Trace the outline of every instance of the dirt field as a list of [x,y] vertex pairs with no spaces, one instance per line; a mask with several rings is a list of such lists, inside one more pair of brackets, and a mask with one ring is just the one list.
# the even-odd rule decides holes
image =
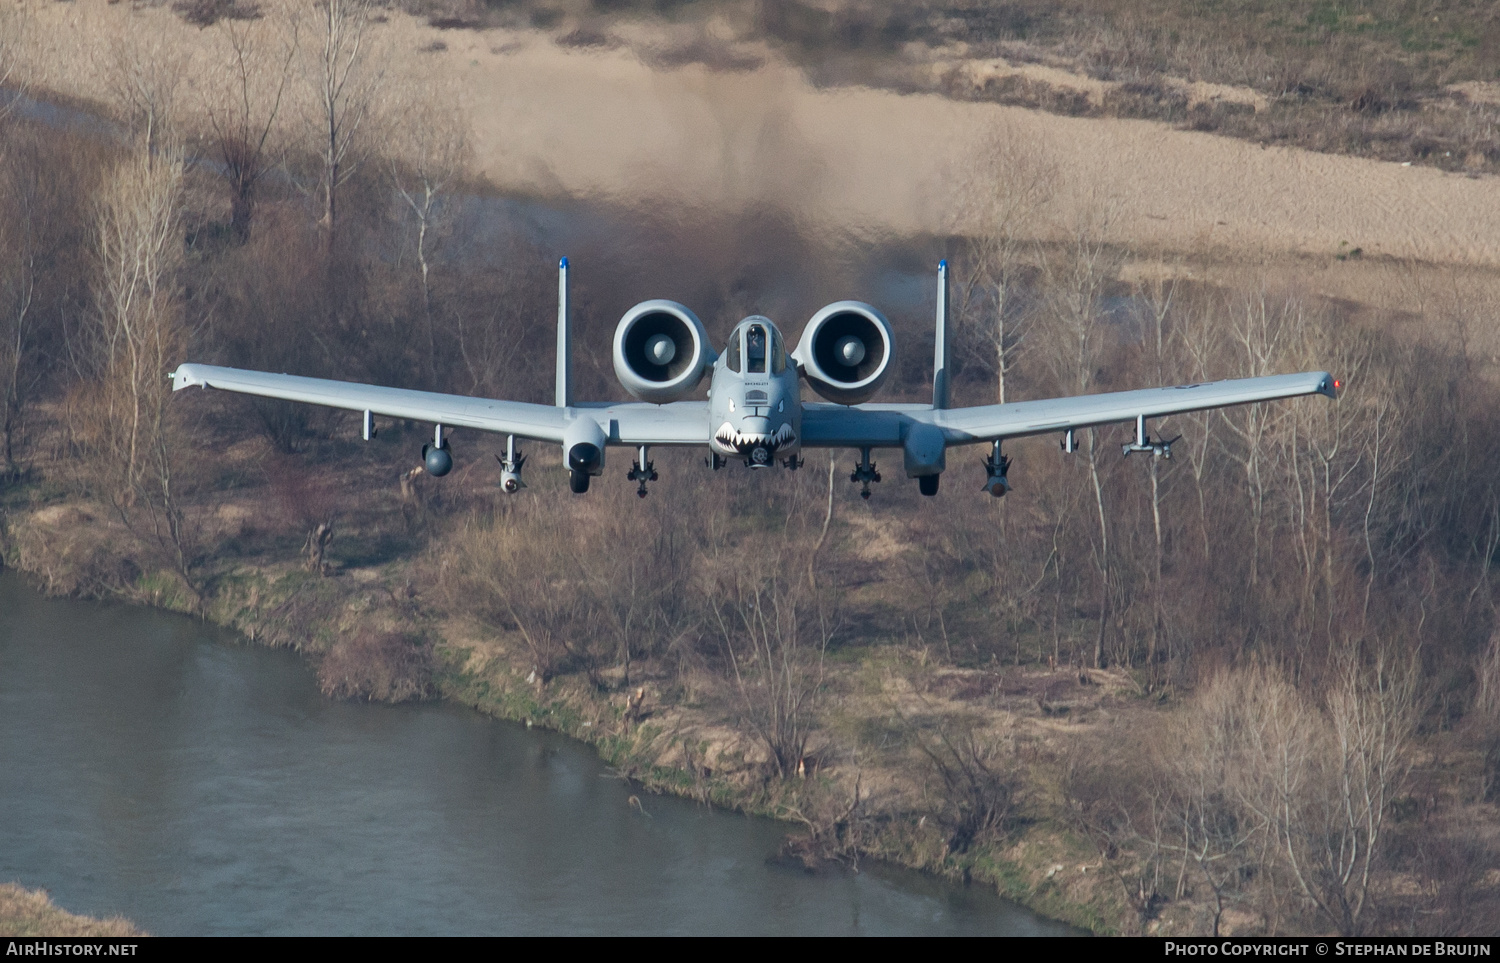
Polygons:
[[[1366,256],[1485,267],[1500,266],[1500,197],[1494,179],[1247,143],[1146,121],[1070,118],[1014,108],[852,87],[818,89],[771,50],[738,44],[719,57],[730,69],[662,66],[674,48],[713,42],[713,29],[688,38],[675,27],[635,25],[633,33],[581,46],[560,46],[559,30],[440,30],[398,13],[379,28],[393,96],[460,90],[471,118],[476,167],[502,191],[659,199],[731,210],[762,203],[793,208],[810,220],[848,230],[899,234],[971,229],[974,221],[953,206],[954,185],[972,165],[975,148],[997,129],[1027,145],[1036,165],[1056,172],[1052,217],[1039,233],[1063,234],[1082,219],[1107,220],[1111,238],[1140,249],[1192,257],[1275,259],[1291,254],[1326,258],[1357,247]],[[179,95],[179,106],[191,114],[220,27],[201,29],[183,22],[168,8],[79,0],[30,4],[29,48],[46,86],[88,99],[106,99],[106,68],[114,49],[136,36],[192,63],[193,85]]]

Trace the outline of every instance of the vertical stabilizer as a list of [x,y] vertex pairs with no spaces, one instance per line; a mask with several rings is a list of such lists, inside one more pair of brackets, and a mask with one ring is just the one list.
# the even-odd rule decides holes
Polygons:
[[569,265],[567,257],[562,257],[559,263],[559,290],[556,361],[555,405],[559,407],[570,407],[573,402],[571,386],[571,355],[570,322],[568,292],[568,275]]
[[948,261],[942,260],[939,264],[934,359],[933,394],[933,408],[946,410],[950,405],[948,339],[949,319],[949,296]]

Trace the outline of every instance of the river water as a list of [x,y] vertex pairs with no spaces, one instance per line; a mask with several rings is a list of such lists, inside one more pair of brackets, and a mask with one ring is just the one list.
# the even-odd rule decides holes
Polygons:
[[139,608],[39,598],[15,575],[0,575],[0,880],[45,887],[64,909],[96,915],[121,913],[155,934],[1059,934],[1070,932],[988,892],[880,867],[812,874],[774,859],[785,826],[646,794],[613,778],[588,747],[553,734],[496,721],[461,707],[438,704],[395,706],[334,702],[320,696],[309,668],[291,653],[244,644],[235,635],[184,617]]

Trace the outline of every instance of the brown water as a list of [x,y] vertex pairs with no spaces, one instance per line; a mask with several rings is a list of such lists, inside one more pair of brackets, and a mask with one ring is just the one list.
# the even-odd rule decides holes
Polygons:
[[773,859],[786,827],[662,797],[643,796],[644,814],[626,801],[639,790],[612,777],[589,748],[563,737],[499,722],[449,704],[390,706],[333,702],[320,697],[308,667],[288,652],[258,648],[194,620],[146,609],[41,599],[12,574],[0,579],[0,879],[48,889],[57,904],[76,912],[124,915],[155,934],[1061,934],[1069,932],[985,891],[880,868],[811,874]]

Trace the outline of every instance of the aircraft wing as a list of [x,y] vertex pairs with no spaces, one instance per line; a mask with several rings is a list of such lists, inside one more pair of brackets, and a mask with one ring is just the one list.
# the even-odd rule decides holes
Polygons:
[[568,420],[567,409],[529,403],[494,400],[198,364],[181,364],[171,375],[174,391],[194,386],[358,411],[368,410],[375,415],[514,434],[540,440],[561,441]]
[[703,402],[678,402],[667,405],[632,403],[579,405],[565,408],[531,403],[487,399],[198,364],[182,364],[171,374],[174,391],[194,386],[358,411],[369,411],[375,415],[504,433],[541,441],[561,442],[569,424],[584,417],[597,422],[611,445],[704,445],[709,437],[707,404]]
[[1155,418],[1173,414],[1314,394],[1336,397],[1337,382],[1327,371],[1263,377],[953,409],[940,409],[922,405],[872,405],[866,406],[808,405],[803,414],[803,445],[826,447],[893,447],[901,445],[913,424],[929,424],[942,430],[946,445],[1028,436],[1132,421],[1139,416]]

